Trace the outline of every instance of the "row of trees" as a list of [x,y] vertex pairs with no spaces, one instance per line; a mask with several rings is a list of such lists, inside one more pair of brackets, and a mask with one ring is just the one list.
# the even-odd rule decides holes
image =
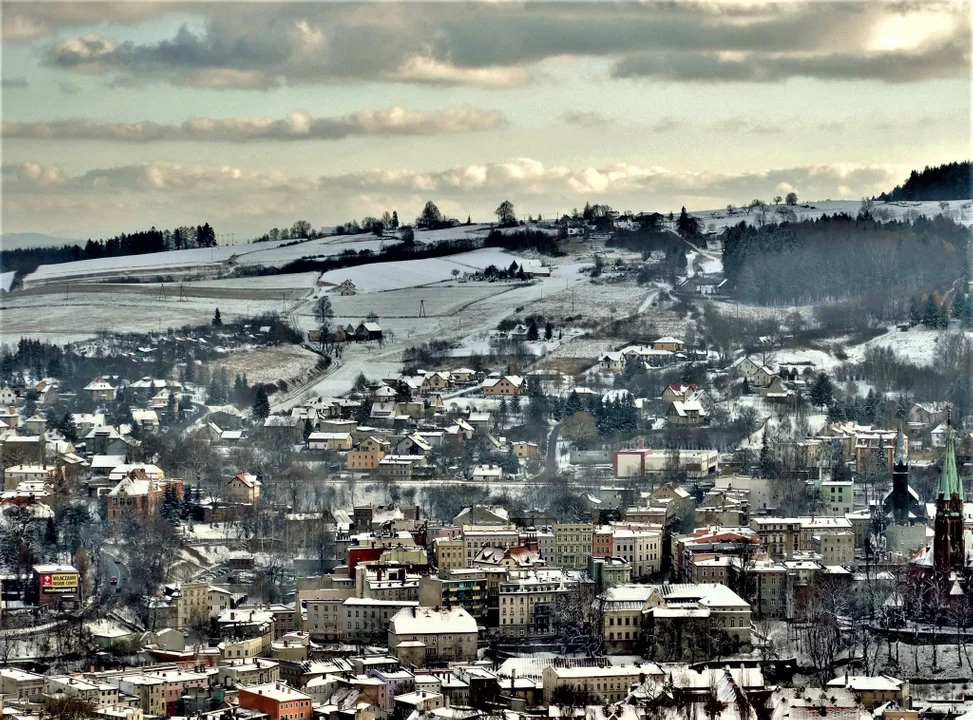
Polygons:
[[22,275],[31,272],[41,264],[55,264],[82,260],[148,254],[171,250],[215,247],[217,243],[215,232],[209,223],[197,226],[184,226],[169,230],[159,230],[153,227],[148,230],[122,234],[102,240],[88,239],[83,246],[76,244],[53,247],[39,247],[8,250],[0,250],[0,270],[5,271],[19,271]]
[[933,167],[926,166],[922,171],[913,170],[904,184],[896,187],[889,193],[883,192],[877,199],[884,201],[900,201],[969,200],[973,195],[973,164],[969,161],[955,162]]

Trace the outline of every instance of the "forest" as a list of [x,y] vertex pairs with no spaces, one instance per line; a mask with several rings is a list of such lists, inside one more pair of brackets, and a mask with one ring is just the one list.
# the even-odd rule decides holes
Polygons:
[[934,167],[927,167],[920,171],[913,170],[904,184],[896,187],[889,193],[883,193],[876,198],[883,201],[923,201],[968,200],[973,198],[973,165],[970,161],[949,163]]
[[23,275],[33,271],[40,265],[61,263],[92,259],[138,255],[174,250],[215,247],[217,244],[215,230],[207,223],[196,227],[179,227],[173,230],[158,230],[153,227],[146,231],[140,231],[128,234],[124,233],[104,240],[88,240],[83,247],[77,244],[54,247],[39,247],[10,250],[0,250],[0,272],[16,271]]
[[724,231],[724,272],[739,298],[764,305],[817,303],[856,298],[879,292],[885,296],[906,298],[938,288],[947,289],[956,279],[969,275],[968,249],[970,234],[966,228],[941,215],[931,219],[923,216],[911,221],[878,222],[866,212],[854,218],[846,214],[825,215],[817,219],[755,227],[741,223]]

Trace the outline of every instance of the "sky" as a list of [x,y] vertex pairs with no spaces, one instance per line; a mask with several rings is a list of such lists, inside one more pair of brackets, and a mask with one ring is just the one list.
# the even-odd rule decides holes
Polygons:
[[318,228],[395,210],[405,223],[431,199],[449,216],[487,221],[502,200],[512,201],[518,214],[551,217],[591,202],[631,211],[723,208],[794,191],[803,200],[856,199],[900,185],[911,169],[970,158],[970,5],[968,1],[764,2],[747,0],[647,2],[375,2],[352,3],[222,2],[2,2],[2,90],[0,94],[3,233],[34,232],[73,238],[102,237],[140,229],[209,223],[220,233],[233,233],[237,242],[304,218]]

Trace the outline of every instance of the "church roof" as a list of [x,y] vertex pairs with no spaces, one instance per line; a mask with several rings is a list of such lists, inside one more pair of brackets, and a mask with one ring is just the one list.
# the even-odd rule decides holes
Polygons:
[[963,499],[963,488],[957,470],[955,456],[955,432],[950,424],[947,430],[945,442],[945,450],[942,470],[936,495],[948,499],[955,493],[959,498]]
[[894,449],[894,464],[901,466],[907,464],[907,457],[905,448],[904,437],[901,425],[900,424],[896,437]]

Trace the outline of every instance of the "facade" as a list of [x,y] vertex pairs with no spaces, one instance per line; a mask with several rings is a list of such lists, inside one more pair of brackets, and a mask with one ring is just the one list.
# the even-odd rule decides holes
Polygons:
[[511,577],[500,585],[500,621],[499,632],[502,637],[526,637],[543,636],[550,637],[554,632],[554,612],[557,598],[568,591],[565,575],[560,570],[538,570],[525,573],[511,573]]
[[586,567],[588,559],[592,552],[594,528],[590,523],[560,523],[554,525],[555,551],[555,564],[565,569],[581,569]]
[[312,697],[279,682],[242,688],[238,692],[239,704],[241,708],[258,711],[266,714],[270,720],[311,720],[312,714]]
[[388,624],[388,647],[395,652],[402,643],[420,643],[424,648],[425,662],[432,665],[449,662],[468,662],[476,659],[477,641],[477,625],[475,620],[465,609],[456,607],[444,608],[411,607],[402,609],[391,618]]
[[228,481],[226,485],[226,494],[228,499],[234,502],[254,504],[258,501],[260,496],[261,482],[257,477],[248,472],[243,472],[235,476]]

